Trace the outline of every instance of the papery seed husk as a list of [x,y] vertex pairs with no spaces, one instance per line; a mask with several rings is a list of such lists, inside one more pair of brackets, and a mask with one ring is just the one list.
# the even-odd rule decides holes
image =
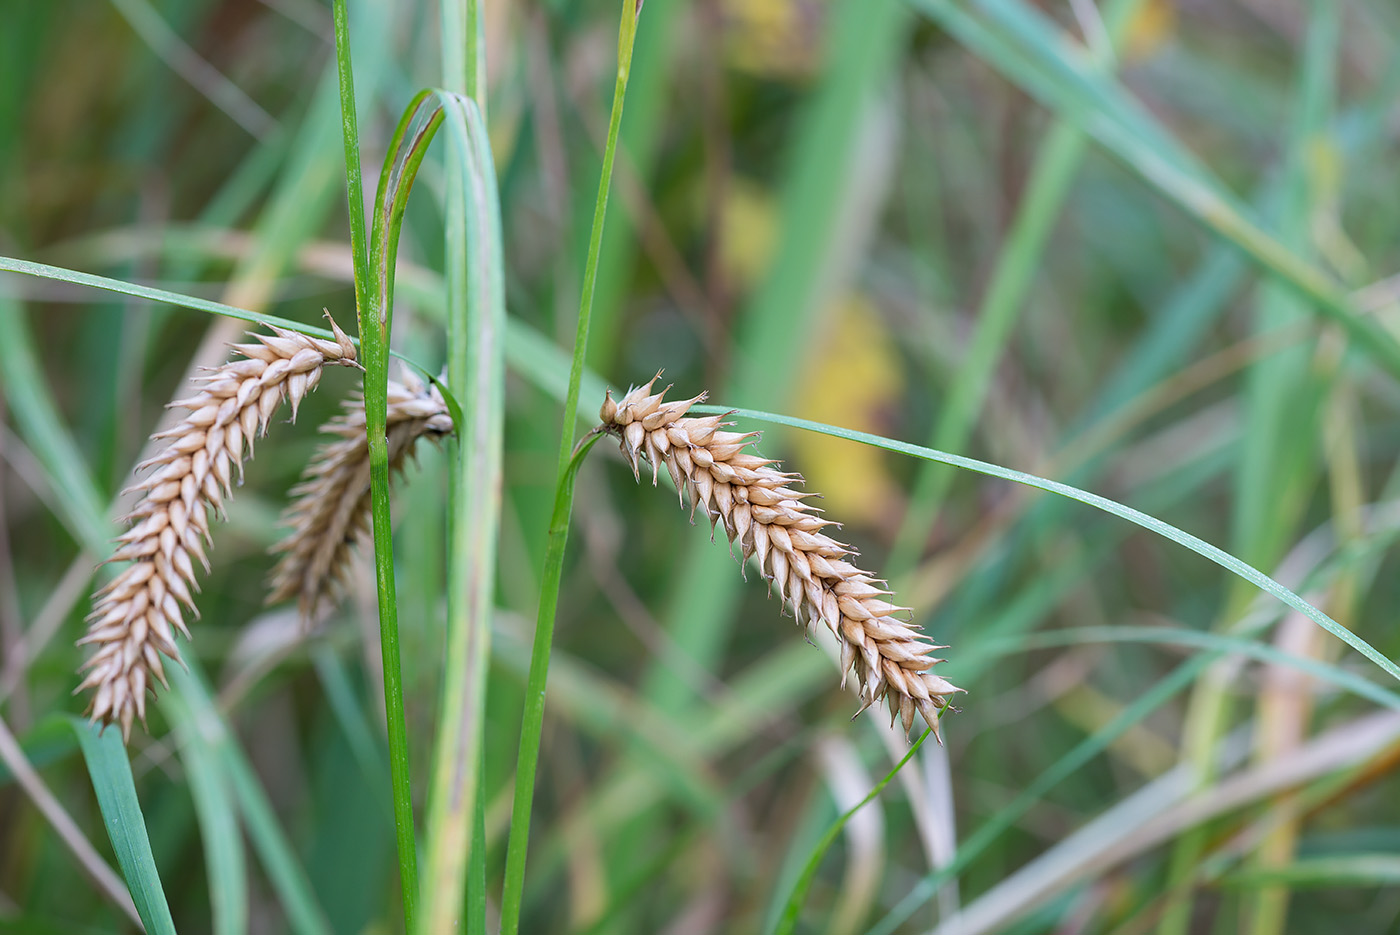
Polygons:
[[[358,366],[354,345],[332,320],[333,342],[276,328],[276,337],[256,336],[261,343],[232,346],[239,357],[194,380],[197,391],[168,405],[189,412],[177,425],[151,436],[165,448],[137,466],[137,472],[156,467],[154,474],[129,488],[141,495],[125,521],[133,524],[119,539],[113,560],[134,562],[96,592],[87,635],[79,643],[96,647],[81,669],[87,672],[77,691],[94,690],[87,713],[95,720],[119,724],[126,740],[136,719],[144,721],[146,696],[156,683],[166,684],[161,655],[181,662],[173,633],[189,638],[180,605],[196,613],[191,588],[197,583],[192,557],[208,570],[203,544],[209,537],[208,510],[219,510],[230,490],[234,465],[241,476],[243,456],[251,454],[251,441],[272,414],[289,396],[295,404],[327,365]],[[267,377],[279,366],[284,373],[297,368],[306,380],[294,387]]]
[[651,393],[657,377],[614,401],[609,391],[600,410],[601,430],[618,438],[627,464],[640,480],[640,459],[651,460],[654,479],[661,460],[683,498],[689,495],[692,523],[696,509],[704,510],[713,527],[722,526],[732,545],[737,542],[741,560],[752,556],[764,577],[804,625],[821,619],[840,642],[842,686],[850,672],[856,674],[863,710],[884,699],[908,732],[917,712],[938,736],[940,717],[960,689],[928,670],[943,661],[928,654],[941,648],[919,635],[915,626],[896,617],[909,611],[888,601],[889,592],[876,585],[884,583],[844,559],[854,552],[821,531],[828,523],[803,501],[812,494],[791,488],[801,477],[775,469],[777,463],[746,450],[757,434],[721,431],[722,416],[686,417],[689,408],[705,396],[666,404],[662,393]]

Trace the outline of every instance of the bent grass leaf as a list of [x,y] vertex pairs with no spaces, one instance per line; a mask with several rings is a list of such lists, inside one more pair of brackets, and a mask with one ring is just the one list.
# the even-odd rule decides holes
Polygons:
[[127,886],[148,935],[175,935],[176,931],[152,853],[143,815],[136,793],[126,750],[117,731],[107,731],[76,716],[69,716],[67,720],[81,748],[108,835]]
[[1247,563],[1191,534],[1154,517],[1105,497],[1045,478],[982,461],[871,434],[766,412],[704,405],[694,407],[694,411],[738,416],[803,429],[878,447],[888,451],[945,464],[1039,489],[1074,500],[1119,517],[1188,548],[1287,604],[1360,653],[1400,682],[1400,668],[1372,646],[1285,586]]

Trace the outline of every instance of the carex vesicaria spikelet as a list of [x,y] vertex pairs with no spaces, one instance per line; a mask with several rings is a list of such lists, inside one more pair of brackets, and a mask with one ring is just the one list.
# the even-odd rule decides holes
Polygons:
[[130,524],[109,561],[131,563],[95,595],[86,636],[78,643],[96,648],[83,667],[87,674],[76,691],[93,690],[88,712],[94,720],[120,724],[125,739],[135,718],[145,718],[146,692],[166,683],[161,656],[180,662],[175,633],[189,638],[183,613],[195,613],[196,562],[208,570],[209,510],[219,511],[232,490],[233,478],[283,402],[291,401],[293,419],[304,396],[315,388],[326,365],[358,366],[354,344],[331,320],[335,341],[323,340],[275,327],[273,335],[253,335],[258,342],[232,346],[239,356],[196,380],[197,392],[168,406],[189,411],[178,424],[152,437],[163,445],[159,453],[136,467],[155,470],[131,489],[140,494],[135,508],[122,520]]
[[[292,531],[272,549],[282,556],[272,572],[268,604],[297,597],[303,620],[310,621],[317,611],[335,599],[349,572],[352,546],[367,539],[370,526],[370,466],[363,395],[357,394],[346,401],[340,414],[321,427],[321,432],[333,438],[320,446],[293,493],[293,499],[284,513],[281,523]],[[452,432],[455,426],[439,389],[405,370],[400,380],[388,380],[386,434],[390,474],[400,474],[420,438],[438,439]]]
[[942,648],[926,640],[904,617],[910,611],[886,601],[891,595],[882,581],[848,561],[854,552],[823,532],[831,524],[803,502],[813,494],[794,489],[801,476],[776,470],[776,462],[747,450],[759,433],[725,432],[722,416],[686,417],[688,410],[706,396],[666,403],[663,392],[651,393],[655,379],[614,401],[609,392],[601,410],[602,430],[619,438],[626,459],[640,480],[639,458],[651,462],[654,485],[663,464],[681,494],[690,498],[692,518],[697,507],[739,547],[742,561],[753,557],[764,576],[805,627],[823,621],[841,643],[842,683],[854,671],[865,708],[883,699],[908,732],[917,712],[938,735],[939,716],[959,689],[930,670],[942,660],[930,654]]

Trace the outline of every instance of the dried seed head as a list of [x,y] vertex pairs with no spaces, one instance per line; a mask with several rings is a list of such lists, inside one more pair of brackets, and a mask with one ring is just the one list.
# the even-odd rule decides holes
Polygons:
[[730,542],[739,546],[742,561],[754,557],[763,575],[806,627],[820,620],[836,635],[841,647],[842,686],[850,672],[855,672],[864,709],[883,699],[908,732],[917,712],[939,736],[939,716],[960,689],[929,671],[940,660],[929,655],[939,648],[922,637],[915,626],[899,618],[909,611],[882,599],[890,595],[881,580],[843,560],[853,552],[821,531],[830,524],[802,501],[809,495],[790,488],[802,478],[775,469],[774,462],[745,451],[757,434],[725,432],[720,417],[686,418],[685,413],[705,396],[669,403],[663,402],[664,392],[650,393],[657,377],[614,402],[609,395],[604,404],[602,429],[620,439],[624,458],[640,479],[640,458],[651,462],[654,485],[659,465],[664,465],[679,491],[690,497],[692,516],[699,506],[714,526],[721,523]]
[[[343,412],[322,427],[321,432],[333,437],[319,448],[292,494],[294,498],[283,515],[282,523],[292,530],[272,551],[283,554],[271,576],[268,604],[297,597],[304,622],[310,622],[319,609],[332,602],[343,586],[349,570],[352,544],[367,537],[370,526],[370,466],[363,395],[357,395],[344,403]],[[391,473],[401,473],[420,438],[438,439],[454,431],[453,423],[440,391],[406,370],[399,381],[388,381],[386,436]]]
[[195,561],[208,570],[209,509],[221,512],[224,498],[231,495],[235,467],[241,477],[243,458],[252,454],[254,440],[265,432],[273,413],[288,399],[295,413],[305,395],[317,386],[324,365],[358,366],[354,345],[331,319],[333,342],[274,327],[272,335],[253,335],[258,342],[233,346],[240,356],[194,381],[199,387],[193,395],[169,404],[189,411],[181,423],[152,437],[166,441],[164,450],[136,468],[155,470],[132,488],[142,495],[125,521],[131,523],[108,562],[132,562],[96,594],[86,636],[78,644],[96,647],[82,669],[87,673],[76,691],[93,690],[88,712],[93,720],[120,724],[125,740],[135,718],[145,719],[146,692],[157,682],[167,685],[161,656],[180,662],[175,633],[189,638],[183,613],[194,613]]

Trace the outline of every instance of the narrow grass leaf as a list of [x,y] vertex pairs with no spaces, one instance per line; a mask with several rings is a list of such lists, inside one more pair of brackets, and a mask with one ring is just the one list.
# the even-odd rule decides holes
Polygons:
[[451,145],[453,215],[463,228],[449,232],[447,242],[462,247],[449,261],[448,382],[462,406],[456,445],[452,446],[449,480],[448,607],[446,665],[431,780],[421,931],[435,933],[461,926],[485,726],[485,704],[502,480],[505,395],[505,280],[500,205],[495,168],[483,115],[474,100],[459,93],[439,91],[438,96]]
[[1029,486],[1072,499],[1119,517],[1188,548],[1287,604],[1359,652],[1391,676],[1400,681],[1400,667],[1369,644],[1289,589],[1257,569],[1197,537],[1149,515],[1097,494],[1030,474],[981,461],[853,430],[835,427],[803,419],[752,410],[703,405],[694,407],[695,411],[739,416],[799,428],[878,447],[884,450],[944,464]]
[[1302,888],[1381,887],[1392,887],[1400,883],[1400,857],[1390,853],[1377,853],[1307,858],[1274,868],[1252,868],[1231,873],[1221,881],[1221,885],[1230,888],[1250,888],[1283,885]]
[[192,662],[188,671],[172,667],[172,677],[182,708],[187,711],[192,724],[204,726],[202,742],[207,744],[225,786],[230,790],[243,826],[270,883],[285,911],[290,928],[299,935],[329,935],[330,929],[323,909],[317,901],[304,868],[275,813],[267,795],[241,747],[219,719],[218,708],[197,663]]
[[256,324],[286,328],[327,339],[335,339],[330,330],[248,310],[225,304],[157,288],[46,264],[10,257],[0,257],[0,270],[75,284],[146,299],[150,301],[233,318]]
[[1387,708],[1400,710],[1400,694],[1378,685],[1343,667],[1281,650],[1269,643],[1256,640],[1201,631],[1158,627],[1081,627],[985,640],[959,659],[973,666],[1007,655],[1059,647],[1103,643],[1140,643],[1208,649],[1223,655],[1232,654],[1294,669]]
[[117,731],[107,731],[78,717],[69,716],[67,720],[80,746],[93,786],[106,830],[127,886],[148,935],[175,935],[176,931],[152,852],[143,814],[136,793],[126,750]]

